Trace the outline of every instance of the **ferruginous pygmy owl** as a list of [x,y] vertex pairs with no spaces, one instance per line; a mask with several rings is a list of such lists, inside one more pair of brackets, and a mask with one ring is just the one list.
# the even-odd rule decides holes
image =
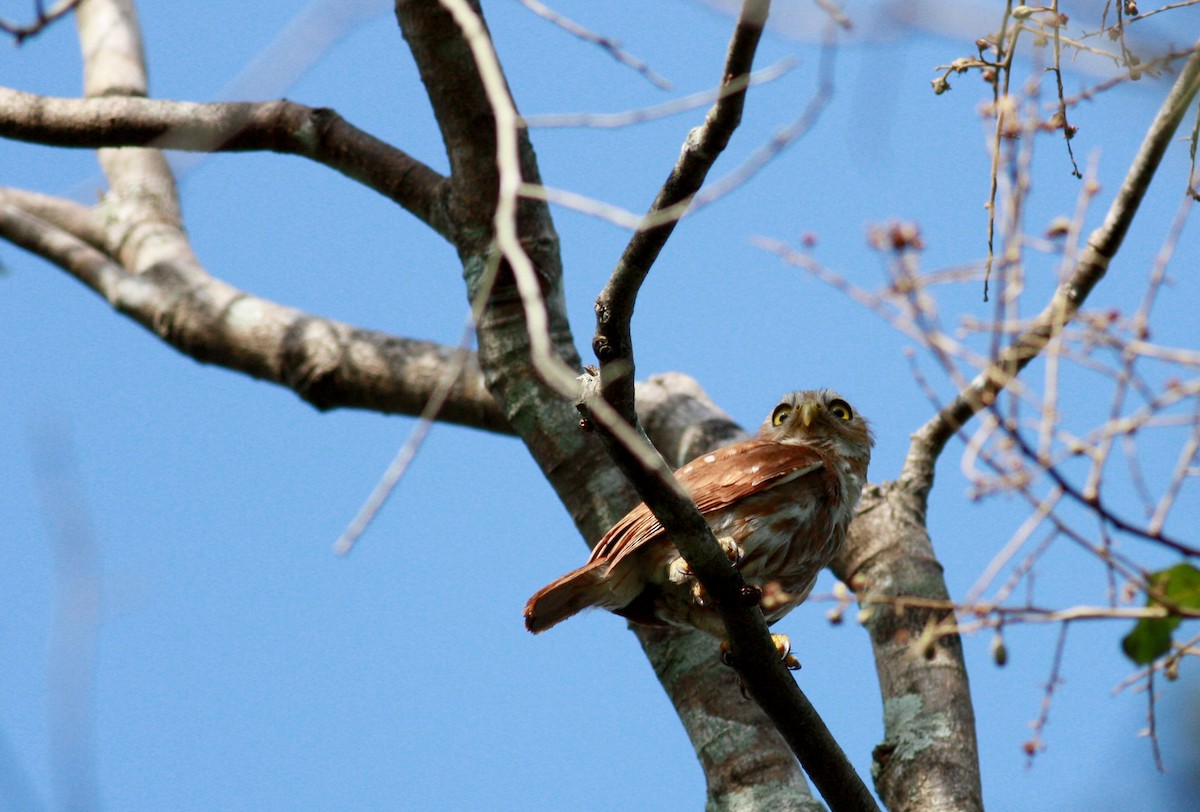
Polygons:
[[[746,581],[763,591],[762,607],[768,624],[776,621],[807,597],[820,570],[826,566],[842,543],[864,485],[873,441],[868,425],[837,392],[825,389],[793,392],[783,397],[763,424],[756,439],[727,446],[697,458],[679,469],[675,474]],[[690,626],[722,639],[727,635],[718,611],[707,600],[673,543],[645,504],[639,504],[614,525],[596,546],[586,564],[547,585],[530,599],[524,612],[527,629],[537,634],[586,608],[599,606],[640,624]],[[788,660],[786,637],[775,637],[782,655]]]

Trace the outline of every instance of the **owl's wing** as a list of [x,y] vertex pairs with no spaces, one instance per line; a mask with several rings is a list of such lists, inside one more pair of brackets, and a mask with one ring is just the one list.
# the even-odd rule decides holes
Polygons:
[[[768,440],[756,439],[722,448],[691,461],[676,472],[675,476],[704,515],[718,511],[750,495],[813,473],[823,467],[822,455],[810,446],[780,443]],[[604,560],[614,564],[663,532],[662,526],[646,505],[641,503],[616,523],[594,549],[588,563]]]

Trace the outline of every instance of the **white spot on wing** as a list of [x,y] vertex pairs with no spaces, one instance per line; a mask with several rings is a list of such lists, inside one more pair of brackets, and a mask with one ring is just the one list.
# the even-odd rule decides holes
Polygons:
[[704,462],[709,463],[715,462],[716,458],[715,454],[710,454],[704,457]]

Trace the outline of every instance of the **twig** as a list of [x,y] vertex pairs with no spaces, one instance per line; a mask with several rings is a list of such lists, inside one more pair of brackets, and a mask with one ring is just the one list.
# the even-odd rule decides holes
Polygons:
[[340,556],[347,555],[378,514],[405,474],[432,427],[441,409],[444,405],[468,357],[468,347],[473,331],[473,320],[469,319],[453,361],[446,368],[437,387],[431,395],[409,437],[399,450],[354,518],[334,544],[334,553]]
[[792,70],[796,63],[793,58],[786,58],[768,67],[733,80],[715,89],[706,90],[653,106],[615,113],[536,114],[522,116],[522,123],[528,128],[553,128],[572,127],[613,128],[624,127],[668,117],[712,103],[747,87],[771,82]]
[[1072,167],[1072,173],[1078,179],[1083,177],[1075,160],[1071,143],[1077,129],[1070,124],[1067,117],[1067,107],[1064,97],[1061,63],[1061,26],[1057,24],[1058,12],[1058,0],[1052,0],[1053,13],[1056,19],[1053,25],[1054,58],[1053,71],[1055,75],[1058,105],[1058,119],[1057,124],[1061,127]]
[[491,296],[499,268],[499,257],[490,261],[479,288],[475,295],[453,360],[442,371],[437,385],[431,394],[407,440],[401,447],[352,521],[334,544],[334,552],[339,555],[346,555],[369,526],[404,476],[450,395],[470,356],[469,347],[475,329]]
[[669,91],[673,84],[648,67],[645,62],[624,51],[620,42],[595,32],[577,23],[536,0],[517,0],[527,9],[557,26],[568,33],[581,39],[599,46],[617,61],[635,70],[653,84],[662,89]]
[[[592,345],[599,363],[604,398],[630,423],[637,421],[633,406],[634,361],[629,327],[638,291],[659,253],[674,230],[676,220],[672,219],[647,229],[639,230],[630,241],[596,302],[597,326]],[[716,158],[724,149],[740,121],[746,93],[744,88],[720,98],[709,111],[705,123],[691,132],[677,161],[650,208],[650,214],[687,202],[699,189]],[[749,74],[769,9],[768,0],[746,0],[729,46],[722,79],[722,87]]]
[[1045,749],[1042,733],[1048,721],[1053,695],[1062,682],[1060,675],[1069,623],[1065,621],[1061,626],[1055,649],[1051,669],[1045,688],[1038,715],[1032,725],[1034,736],[1023,745],[1029,764],[1039,751]]
[[1155,685],[1155,670],[1150,670],[1147,675],[1147,735],[1151,742],[1152,752],[1158,773],[1166,773],[1158,740],[1157,727]]
[[[1089,499],[1077,488],[1053,465],[1043,465],[1042,469],[1063,493],[1093,511],[1101,520],[1126,533],[1157,543],[1188,556],[1200,556],[1200,548],[1188,545],[1161,532],[1161,527],[1156,531],[1149,528],[1142,528],[1115,514],[1100,500],[1099,496]],[[1008,436],[1029,459],[1037,460],[1036,450],[1032,449],[1017,430],[1005,430]],[[1192,449],[1187,458],[1191,458]]]
[[847,31],[853,30],[853,22],[843,11],[837,3],[832,0],[815,0],[816,4],[827,14],[835,24]]
[[48,10],[44,9],[41,0],[36,1],[36,15],[33,22],[23,25],[11,22],[0,18],[0,30],[13,36],[16,45],[20,45],[27,39],[41,32],[54,22],[74,10],[83,0],[62,0]]

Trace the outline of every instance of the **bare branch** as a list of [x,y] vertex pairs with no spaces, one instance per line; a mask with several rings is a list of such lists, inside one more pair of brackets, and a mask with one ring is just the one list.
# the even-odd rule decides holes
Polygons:
[[440,198],[447,179],[426,165],[347,122],[334,111],[324,108],[316,109],[285,100],[259,103],[197,103],[114,96],[86,99],[52,98],[0,87],[0,136],[53,146],[91,148],[138,146],[201,152],[270,151],[304,157],[327,166],[395,201],[445,237],[450,236]]
[[[914,645],[926,630],[952,618],[952,611],[933,607],[919,608],[874,607],[865,621],[875,660],[883,706],[884,740],[874,749],[872,772],[877,792],[890,810],[954,809],[981,812],[983,805],[973,707],[960,638],[955,633],[935,638],[919,652]],[[934,553],[925,522],[925,503],[902,480],[866,488],[842,550],[830,565],[834,573],[856,592],[861,608],[866,609],[881,596],[949,602],[942,566]]]
[[[200,362],[215,364],[287,387],[318,409],[355,408],[407,415],[420,415],[457,351],[428,342],[400,338],[321,318],[247,294],[209,276],[195,261],[162,262],[137,275],[129,272],[93,247],[10,204],[0,203],[0,236],[56,264],[106,298],[115,309],[147,328],[173,347]],[[473,354],[466,362],[439,415],[445,421],[501,433],[512,431],[484,386]]]
[[74,201],[30,191],[7,187],[0,187],[0,204],[9,204],[103,251],[106,241],[100,217],[96,209],[90,208]]
[[[633,403],[634,360],[629,326],[638,292],[652,265],[674,229],[676,220],[672,219],[653,227],[637,232],[629,243],[596,303],[597,325],[592,347],[599,362],[604,398],[631,424],[636,422]],[[744,89],[718,99],[707,115],[705,123],[690,132],[679,158],[650,208],[649,215],[688,200],[698,191],[716,159],[724,149],[740,122],[746,94]],[[722,78],[722,87],[749,74],[770,6],[769,0],[746,0],[731,39]]]
[[844,12],[835,0],[815,0],[816,4],[828,15],[833,22],[844,30],[849,31],[853,29],[853,22]]

